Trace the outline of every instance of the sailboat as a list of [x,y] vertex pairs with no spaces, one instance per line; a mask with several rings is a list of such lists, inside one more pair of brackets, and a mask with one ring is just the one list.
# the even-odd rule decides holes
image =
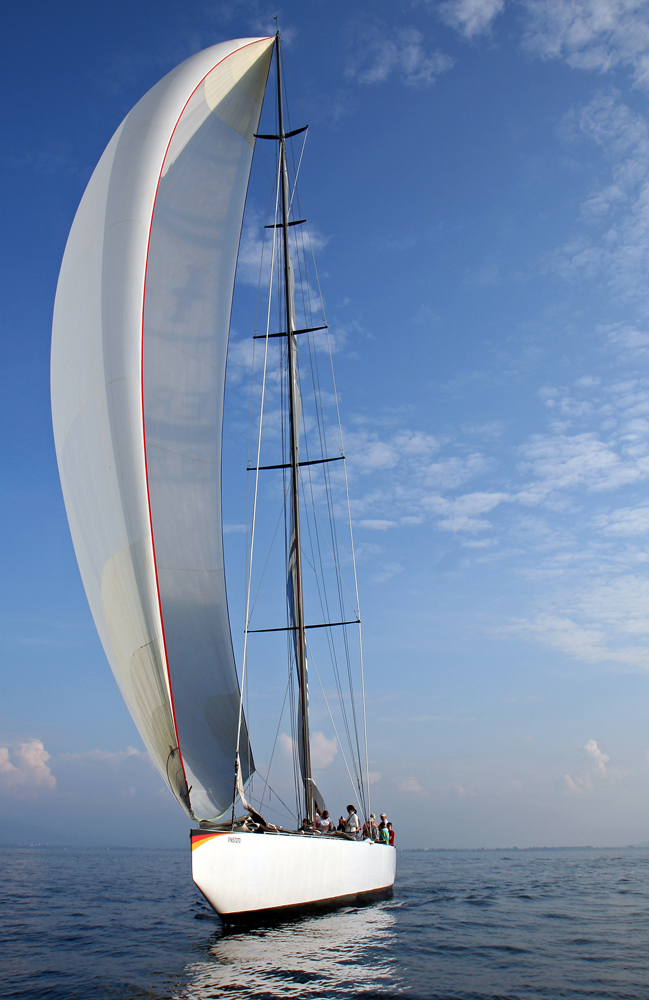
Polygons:
[[[191,820],[192,879],[218,914],[227,922],[291,910],[362,902],[390,892],[396,874],[395,848],[343,832],[322,832],[323,798],[313,779],[309,722],[309,630],[360,627],[358,611],[343,621],[306,619],[302,497],[305,473],[342,459],[342,454],[312,456],[300,450],[305,425],[300,388],[298,339],[327,324],[298,326],[295,303],[299,275],[289,239],[304,220],[295,218],[286,145],[305,128],[286,131],[279,35],[222,42],[194,55],[166,75],[133,108],[112,137],[89,182],[73,222],[61,266],[53,318],[51,388],[54,434],[62,489],[76,556],[93,618],[119,688],[150,755],[179,804]],[[255,140],[271,142],[276,150],[275,211],[270,225],[281,328],[260,333],[266,359],[270,344],[279,344],[285,405],[282,455],[265,465],[261,455],[261,410],[258,443],[251,465],[257,498],[260,470],[281,470],[286,529],[284,595],[287,621],[265,629],[251,629],[249,570],[240,683],[231,632],[224,560],[221,467],[226,364],[235,276]],[[249,651],[248,636],[255,631],[287,634],[290,683],[294,696],[296,813],[293,825],[267,822],[253,793],[255,767],[244,703],[244,677]],[[369,775],[364,724],[365,754],[354,771],[360,819],[369,821]],[[277,126],[272,134],[257,133],[266,87],[276,100]]]

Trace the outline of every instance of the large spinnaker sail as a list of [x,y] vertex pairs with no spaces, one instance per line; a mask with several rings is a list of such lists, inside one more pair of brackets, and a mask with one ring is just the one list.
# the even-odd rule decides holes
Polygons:
[[[90,180],[72,226],[61,269],[54,312],[51,375],[54,434],[64,498],[77,559],[96,627],[125,701],[153,759],[182,806],[200,820],[221,815],[232,803],[239,692],[227,610],[221,527],[220,464],[225,365],[235,269],[252,154],[274,38],[225,42],[194,55],[171,72],[142,98],[115,133]],[[244,723],[241,744],[242,778],[246,781],[254,768]]]

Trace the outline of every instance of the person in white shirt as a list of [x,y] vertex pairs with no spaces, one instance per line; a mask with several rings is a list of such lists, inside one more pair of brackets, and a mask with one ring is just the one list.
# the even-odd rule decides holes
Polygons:
[[333,828],[333,823],[329,816],[328,810],[324,810],[321,816],[319,813],[316,817],[316,829],[322,833],[330,832]]
[[357,837],[360,830],[360,821],[354,806],[350,804],[347,806],[348,816],[346,823],[346,832],[352,836]]

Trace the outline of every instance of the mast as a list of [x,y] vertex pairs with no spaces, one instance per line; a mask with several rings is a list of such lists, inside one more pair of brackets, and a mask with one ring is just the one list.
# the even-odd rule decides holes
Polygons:
[[300,527],[298,462],[299,458],[299,419],[300,407],[298,395],[296,343],[289,245],[289,188],[283,115],[283,104],[279,30],[276,34],[276,58],[280,156],[281,198],[286,329],[288,349],[289,414],[291,501],[292,509],[293,535],[291,542],[295,564],[293,594],[293,623],[295,631],[295,651],[299,681],[299,699],[302,761],[300,761],[303,780],[306,818],[312,824],[315,820],[311,767],[308,710],[308,678],[303,598]]

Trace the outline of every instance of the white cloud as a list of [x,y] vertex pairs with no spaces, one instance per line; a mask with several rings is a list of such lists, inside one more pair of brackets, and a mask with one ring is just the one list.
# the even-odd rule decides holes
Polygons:
[[386,28],[366,25],[357,35],[354,46],[355,55],[347,67],[346,75],[363,84],[376,84],[384,82],[394,75],[409,86],[430,86],[438,76],[452,68],[456,60],[440,51],[427,51],[424,45],[424,36],[416,28],[408,27],[387,33]]
[[457,456],[447,458],[428,464],[423,470],[426,481],[430,486],[446,489],[454,489],[462,485],[473,477],[482,473],[488,468],[488,463],[483,455],[479,453],[474,453],[465,458]]
[[45,792],[52,792],[56,787],[57,782],[49,767],[50,754],[45,750],[43,742],[33,739],[28,742],[20,744],[12,750],[7,747],[0,747],[0,791],[18,798],[30,798]]
[[363,519],[358,522],[359,527],[371,530],[384,531],[397,526],[399,522],[381,519]]
[[438,10],[440,15],[445,22],[469,39],[490,32],[494,18],[503,11],[505,6],[504,0],[447,0],[439,5]]
[[626,636],[649,637],[649,579],[633,574],[625,574],[614,579],[594,583],[574,601],[575,608],[582,616],[602,625],[609,635]]
[[346,434],[345,445],[348,467],[351,473],[371,473],[381,469],[392,468],[398,463],[399,453],[394,442],[381,441],[377,435],[363,431]]
[[[599,779],[606,778],[615,778],[619,773],[610,773],[607,767],[611,757],[601,751],[595,739],[589,739],[582,747],[594,766],[594,776]],[[581,794],[592,790],[596,787],[592,773],[574,777],[565,773],[564,778],[564,786],[567,791],[574,794]]]
[[438,523],[438,527],[451,532],[466,531],[472,532],[481,531],[491,528],[492,523],[478,516],[490,511],[505,501],[510,499],[508,495],[504,493],[475,492],[461,496],[452,500],[438,495],[431,495],[422,500],[422,506],[432,512],[442,516]]
[[639,329],[634,324],[620,323],[602,328],[607,334],[609,343],[615,348],[619,350],[620,348],[635,355],[639,354],[645,355],[649,349],[649,333]]
[[382,470],[393,468],[404,461],[415,460],[418,467],[427,458],[440,449],[441,443],[438,438],[418,431],[402,430],[395,433],[385,440],[380,438],[377,433],[362,430],[345,433],[345,450],[350,473],[367,474]]
[[[237,263],[237,280],[242,281],[255,287],[266,288],[269,282],[273,231],[269,229],[270,239],[262,228],[264,224],[259,214],[252,212],[242,230]],[[273,221],[272,216],[269,222]]]
[[620,536],[635,536],[649,533],[649,505],[640,505],[636,507],[621,508],[606,514],[599,515],[594,518],[594,525],[609,535]]
[[591,101],[568,119],[567,130],[571,137],[586,137],[600,146],[611,167],[608,182],[594,189],[580,207],[584,231],[560,248],[550,260],[551,265],[567,277],[583,275],[589,278],[606,277],[612,290],[621,300],[647,303],[647,273],[649,269],[649,130],[645,116],[621,102],[616,92],[598,93]]
[[564,652],[577,659],[592,663],[596,663],[619,658],[612,655],[606,647],[606,636],[602,629],[584,627],[568,616],[541,612],[531,619],[514,620],[509,626],[505,626],[498,630],[503,633],[530,635],[537,639],[544,645]]
[[475,424],[463,424],[462,431],[467,435],[474,436],[493,441],[501,438],[505,427],[504,423],[500,420],[493,420],[485,423]]
[[[524,13],[523,45],[531,52],[547,60],[563,60],[571,67],[604,74],[618,67],[625,67],[631,71],[636,87],[649,88],[649,10],[645,0],[521,0]],[[440,3],[435,0],[426,0],[443,20],[467,39],[491,32],[495,18],[505,10],[505,0],[446,0]]]
[[623,461],[610,443],[604,442],[593,431],[568,436],[559,429],[558,433],[533,435],[519,450],[523,457],[521,471],[532,473],[533,481],[525,485],[516,498],[524,503],[540,503],[551,493],[562,490],[571,490],[581,486],[593,491],[610,490],[646,478],[649,474],[649,459],[643,456],[634,461]]
[[610,757],[602,752],[598,747],[597,743],[594,739],[590,739],[586,743],[583,748],[594,763],[598,771],[602,774],[606,774],[607,772],[606,766],[610,760]]
[[319,731],[311,734],[310,738],[312,765],[315,770],[325,769],[331,765],[338,751],[338,745],[335,738],[331,739],[325,737],[323,733]]
[[400,454],[421,458],[439,450],[441,442],[438,437],[418,431],[403,430],[394,435],[393,444]]
[[532,51],[547,59],[563,59],[572,67],[604,73],[618,66],[631,68],[636,85],[643,87],[649,86],[649,9],[645,0],[524,0],[527,22],[525,29],[525,44]]
[[[5,745],[0,752],[0,823],[4,837],[42,840],[45,832],[50,843],[121,844],[146,843],[148,833],[155,845],[168,846],[181,842],[187,828],[173,795],[165,785],[149,754],[131,747],[117,752],[94,749],[80,752],[49,755],[39,740],[21,741],[15,737],[3,741]],[[39,829],[38,837],[26,832],[31,829]]]
[[404,568],[399,562],[388,562],[384,564],[379,572],[374,574],[372,578],[375,583],[385,583],[404,572]]
[[[526,483],[516,498],[525,503],[541,503],[553,493],[581,488],[591,492],[608,491],[645,480],[649,474],[649,388],[644,379],[633,378],[604,385],[590,375],[574,382],[574,392],[550,386],[544,386],[540,393],[553,417],[550,433],[531,436],[518,450],[524,456],[520,468],[523,473],[532,473],[533,481]],[[586,426],[594,421],[600,425],[598,431],[584,430],[579,433],[568,433],[576,422]]]
[[546,608],[528,619],[519,619],[495,630],[499,634],[530,635],[548,647],[559,650],[580,661],[595,664],[612,663],[649,671],[649,579],[626,573],[615,578],[596,581],[578,590],[566,588],[557,594]]
[[[274,274],[281,265],[279,258],[281,244],[277,237],[273,243],[274,230],[264,228],[274,220],[264,218],[261,212],[253,208],[248,210],[242,232],[237,261],[237,282],[251,285],[260,290],[260,307],[257,319],[260,328],[254,331],[256,335],[266,335],[266,295],[270,281],[273,247],[275,254]],[[295,301],[298,326],[305,325],[300,318],[309,319],[308,325],[318,325],[322,320],[322,303],[320,295],[314,285],[313,256],[326,245],[327,239],[313,225],[293,231],[291,243],[291,255],[295,265],[297,252],[301,261],[301,267],[295,266]],[[266,345],[263,340],[255,341],[249,336],[240,340],[230,337],[227,361],[229,383],[237,383],[249,375],[255,362],[255,369],[261,365]],[[345,340],[346,330],[339,327],[335,333],[315,333],[310,339],[315,351],[339,351]],[[277,340],[269,340],[268,345],[269,359],[275,359],[280,348]],[[276,332],[271,328],[268,333]]]
[[[310,742],[312,765],[315,770],[321,770],[330,766],[338,752],[338,744],[335,738],[331,739],[327,738],[321,731],[310,733]],[[292,756],[294,751],[295,744],[291,736],[281,732],[279,739],[280,746],[283,752],[288,756]]]
[[[351,486],[352,506],[357,525],[366,529],[382,531],[401,526],[419,525],[432,515],[443,530],[476,532],[491,528],[490,522],[478,516],[491,510],[508,497],[504,493],[475,492],[453,497],[443,495],[490,471],[492,464],[482,453],[471,452],[467,455],[437,455],[444,446],[450,443],[430,434],[404,429],[383,437],[363,429],[344,435]],[[359,496],[357,490],[359,476],[368,477],[373,476],[376,487]]]
[[[227,376],[230,383],[238,383],[244,378],[249,379],[255,356],[255,342],[250,337],[238,340],[231,337],[228,345],[227,364]],[[259,342],[262,346],[263,351],[263,342]]]
[[400,791],[407,794],[416,794],[414,795],[426,794],[425,790],[417,780],[415,777],[405,777],[397,780],[397,786]]
[[592,780],[589,775],[573,778],[568,774],[564,774],[564,785],[567,791],[578,794],[591,790],[592,786]]
[[70,753],[62,754],[59,759],[66,762],[93,762],[112,765],[119,765],[125,760],[136,758],[148,761],[152,763],[150,756],[146,751],[140,751],[129,745],[125,750],[119,751],[108,751],[96,749],[79,753]]

